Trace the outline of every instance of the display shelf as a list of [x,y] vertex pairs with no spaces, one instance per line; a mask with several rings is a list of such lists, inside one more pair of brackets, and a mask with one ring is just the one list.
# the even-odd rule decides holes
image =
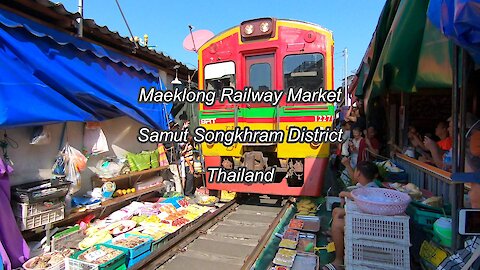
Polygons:
[[[103,201],[99,207],[79,212],[72,213],[68,215],[66,215],[64,219],[55,222],[50,225],[53,226],[59,226],[72,225],[80,219],[90,214],[94,214],[96,218],[100,218],[107,208],[114,210],[113,211],[117,210],[126,202],[133,199],[139,198],[139,197],[153,193],[162,189],[163,185],[160,185],[152,187],[129,194]],[[42,226],[38,228],[22,232],[25,238],[29,238],[39,233],[45,232]],[[114,208],[119,208],[115,210]]]
[[101,178],[96,175],[92,176],[92,180],[99,182],[115,182],[133,178],[134,177],[140,177],[144,175],[161,171],[169,168],[169,166],[161,166],[156,168],[144,170],[143,171],[133,172],[126,174],[120,175],[116,177],[108,178]]
[[143,190],[137,191],[133,193],[128,194],[114,198],[105,201],[101,203],[102,208],[103,207],[110,207],[110,206],[118,204],[128,200],[143,196],[144,195],[160,190],[163,186],[163,185],[164,184],[156,186],[147,188]]

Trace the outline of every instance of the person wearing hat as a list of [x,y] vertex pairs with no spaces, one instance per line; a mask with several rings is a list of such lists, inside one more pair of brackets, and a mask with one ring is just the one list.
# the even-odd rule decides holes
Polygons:
[[[466,134],[466,154],[465,173],[453,173],[451,177],[454,182],[470,183],[469,199],[471,208],[480,208],[480,121],[477,121]],[[480,269],[480,237],[476,236],[465,242],[465,248],[457,251],[455,254],[447,258],[438,266],[437,270],[452,270],[475,269]]]

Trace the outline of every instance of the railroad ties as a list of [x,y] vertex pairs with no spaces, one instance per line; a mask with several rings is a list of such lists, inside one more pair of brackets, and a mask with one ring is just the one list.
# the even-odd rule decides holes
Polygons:
[[222,218],[217,217],[209,228],[204,231],[200,228],[194,232],[198,235],[194,240],[189,242],[184,248],[175,251],[177,253],[157,269],[174,270],[183,270],[187,269],[206,270],[216,269],[223,270],[242,269],[246,263],[254,261],[263,247],[262,241],[270,236],[271,232],[270,228],[275,227],[279,219],[283,213],[282,208],[282,200],[271,199],[259,197],[252,197],[244,203],[238,204],[232,204],[232,208],[226,211],[230,211]]

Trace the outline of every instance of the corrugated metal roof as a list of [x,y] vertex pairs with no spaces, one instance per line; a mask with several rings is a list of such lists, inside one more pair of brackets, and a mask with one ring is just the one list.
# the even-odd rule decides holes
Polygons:
[[[135,49],[135,44],[129,38],[122,36],[116,31],[112,31],[106,26],[99,25],[92,19],[84,19],[83,34],[84,38],[92,40],[96,42],[119,50],[123,53],[135,56],[153,64],[164,68],[170,72],[177,63],[181,67],[178,70],[180,76],[186,78],[187,74],[192,73],[190,69],[183,63],[159,51],[143,46],[139,46]],[[75,29],[77,25],[76,19],[82,16],[78,13],[69,12],[62,3],[54,3],[48,0],[12,0],[1,4],[11,8],[15,11],[25,13],[30,16],[35,17],[48,23],[53,23],[57,27],[75,34]],[[68,22],[63,25],[54,21],[60,20]]]

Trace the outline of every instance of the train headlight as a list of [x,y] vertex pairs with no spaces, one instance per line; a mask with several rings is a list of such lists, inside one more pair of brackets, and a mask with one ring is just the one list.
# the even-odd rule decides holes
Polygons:
[[321,144],[316,142],[311,142],[310,145],[311,148],[315,149],[319,148]]
[[250,35],[252,34],[254,30],[254,26],[251,24],[247,24],[244,29],[245,33],[245,34]]
[[263,33],[265,33],[269,31],[270,30],[270,26],[269,22],[262,22],[260,25],[260,31]]

